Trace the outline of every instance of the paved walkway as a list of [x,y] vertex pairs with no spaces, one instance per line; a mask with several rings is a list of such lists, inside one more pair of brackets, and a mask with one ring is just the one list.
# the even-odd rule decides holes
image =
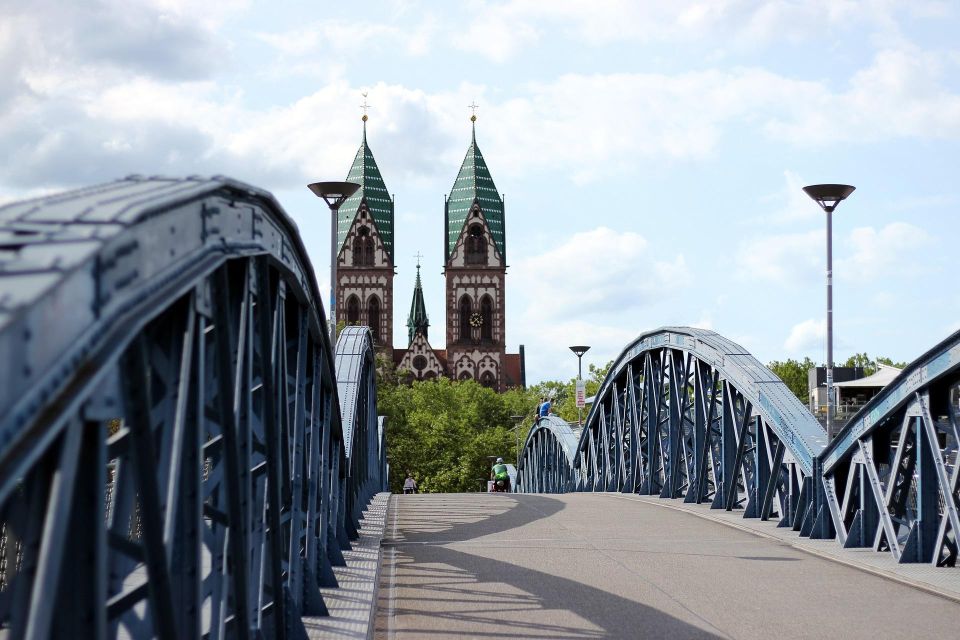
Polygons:
[[896,582],[806,553],[780,540],[766,538],[641,500],[612,494],[525,495],[430,494],[392,497],[387,521],[376,622],[377,638],[810,638],[870,639],[908,637],[953,637],[960,619],[960,604]]
[[375,605],[376,589],[381,564],[380,549],[390,493],[379,493],[371,501],[364,512],[358,539],[351,542],[352,550],[343,553],[347,566],[333,568],[339,586],[335,588],[322,588],[321,593],[330,616],[303,617],[303,621],[309,640],[342,639],[346,638],[363,639],[372,636],[371,624]]
[[818,540],[802,537],[790,528],[777,528],[775,520],[744,519],[741,511],[713,510],[706,504],[686,504],[679,500],[665,500],[657,497],[615,494],[609,494],[619,499],[638,500],[665,508],[679,510],[744,530],[754,534],[778,540],[795,548],[852,566],[858,569],[893,579],[940,596],[960,602],[960,568],[939,568],[929,564],[909,563],[899,564],[890,553],[879,553],[870,548],[845,549],[835,540]]

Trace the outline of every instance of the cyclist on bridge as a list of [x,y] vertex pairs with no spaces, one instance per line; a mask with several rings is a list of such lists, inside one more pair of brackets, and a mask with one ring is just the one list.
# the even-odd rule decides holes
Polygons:
[[510,492],[510,480],[507,468],[503,461],[503,457],[498,457],[491,471],[491,478],[494,482],[494,492]]

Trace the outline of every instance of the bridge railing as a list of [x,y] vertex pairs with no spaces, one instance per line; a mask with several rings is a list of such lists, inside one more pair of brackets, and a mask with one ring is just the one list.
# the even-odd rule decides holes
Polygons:
[[960,434],[960,332],[956,332],[910,364],[850,420],[822,454],[824,492],[832,517],[832,533],[847,548],[865,547],[890,552],[898,562],[921,562],[944,566],[955,566],[958,553],[960,464],[957,459]]
[[[136,178],[0,207],[0,494],[0,625],[16,637],[303,637],[302,615],[326,613],[319,587],[337,584],[331,566],[342,562],[365,499],[385,484],[384,430],[375,413],[371,344],[360,329],[349,330],[343,357],[360,365],[340,380],[312,267],[295,226],[269,193],[225,178],[176,180]],[[341,399],[338,387],[356,390],[349,400]],[[342,421],[343,408],[354,412]]]
[[557,418],[532,427],[522,455],[517,488],[526,492],[618,491],[709,503],[713,509],[742,510],[744,517],[772,518],[808,537],[836,539],[846,547],[868,547],[889,552],[900,562],[924,562],[942,566],[956,565],[960,515],[960,332],[955,333],[912,363],[854,417],[828,447],[822,427],[779,378],[738,345],[710,331],[669,326],[640,336],[615,360],[597,395],[577,444],[571,447],[570,427]]

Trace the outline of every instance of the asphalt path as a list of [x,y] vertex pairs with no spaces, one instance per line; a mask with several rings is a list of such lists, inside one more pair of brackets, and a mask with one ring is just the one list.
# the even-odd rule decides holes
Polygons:
[[579,493],[562,495],[440,494],[393,496],[387,520],[376,617],[376,638],[761,638],[830,638],[855,639],[955,637],[960,623],[960,604],[797,550],[784,544],[687,514],[616,495]]

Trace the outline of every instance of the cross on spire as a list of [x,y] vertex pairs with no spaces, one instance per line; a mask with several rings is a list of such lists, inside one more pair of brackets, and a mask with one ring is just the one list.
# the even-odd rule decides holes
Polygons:
[[418,252],[414,257],[416,258],[417,262],[416,266],[417,266],[418,271],[420,267],[420,261],[422,257],[423,257],[419,251]]
[[372,106],[367,103],[368,92],[361,92],[364,99],[363,104],[359,106],[362,108],[363,112],[362,121],[366,122],[368,118],[367,114],[367,110]]
[[480,106],[475,103],[475,99],[469,106],[468,104],[468,108],[470,108],[472,113],[471,117],[471,121],[475,122],[477,118],[476,115],[476,111],[479,107]]

